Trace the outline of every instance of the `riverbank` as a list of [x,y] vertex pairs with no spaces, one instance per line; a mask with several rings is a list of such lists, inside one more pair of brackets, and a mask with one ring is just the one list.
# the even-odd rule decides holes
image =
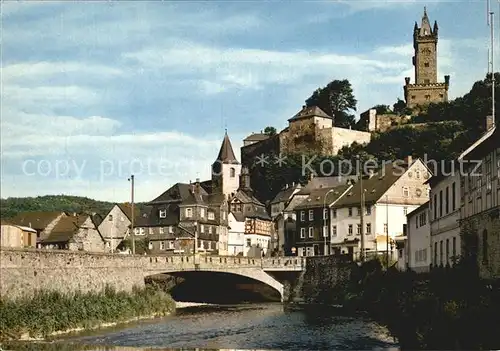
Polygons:
[[366,311],[375,320],[387,326],[393,335],[397,338],[402,349],[500,349],[500,339],[498,332],[500,328],[500,290],[479,279],[475,273],[464,265],[458,265],[453,269],[437,268],[426,274],[417,274],[413,272],[400,272],[395,269],[384,271],[377,261],[365,263],[359,270],[353,273],[351,283],[344,297],[346,308],[359,311]]
[[175,311],[175,302],[168,294],[157,288],[148,286],[140,289],[135,289],[131,292],[117,292],[108,286],[101,293],[85,293],[63,294],[52,291],[39,291],[34,296],[11,300],[0,300],[0,341],[11,340],[39,340],[68,333],[107,327],[128,322],[168,315]]

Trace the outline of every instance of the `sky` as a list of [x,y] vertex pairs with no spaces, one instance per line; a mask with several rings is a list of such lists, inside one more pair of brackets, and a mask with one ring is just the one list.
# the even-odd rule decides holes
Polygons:
[[[450,99],[467,93],[475,81],[483,79],[488,69],[489,29],[486,20],[486,1],[369,1],[296,1],[105,1],[93,2],[1,1],[1,198],[65,194],[116,202],[130,200],[130,173],[135,175],[135,201],[150,201],[177,182],[209,179],[211,162],[215,161],[226,127],[237,155],[245,137],[270,125],[282,130],[314,90],[335,79],[349,79],[358,102],[356,116],[378,103],[391,105],[403,96],[404,76],[414,77],[412,63],[412,33],[415,20],[420,23],[425,5],[431,21],[439,23],[438,76],[441,82],[445,74],[451,75]],[[493,9],[500,16],[500,8],[496,2]]]

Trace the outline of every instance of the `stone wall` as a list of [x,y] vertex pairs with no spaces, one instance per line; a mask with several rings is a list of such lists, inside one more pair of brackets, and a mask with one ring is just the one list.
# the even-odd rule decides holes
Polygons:
[[306,263],[306,269],[302,273],[295,286],[289,288],[291,302],[317,303],[340,304],[343,300],[345,291],[350,278],[354,263],[335,256],[318,256],[316,257],[308,257]]

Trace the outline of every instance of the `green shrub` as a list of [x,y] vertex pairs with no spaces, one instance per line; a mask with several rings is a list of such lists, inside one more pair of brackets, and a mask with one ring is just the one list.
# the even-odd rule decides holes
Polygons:
[[30,297],[25,297],[14,300],[0,300],[0,339],[12,339],[13,336],[18,337],[27,332],[31,337],[45,337],[54,332],[77,328],[89,328],[103,323],[114,322],[121,322],[135,317],[150,316],[154,314],[165,315],[175,309],[175,303],[168,294],[154,287],[148,287],[141,289],[135,288],[129,293],[121,291],[119,292],[107,285],[101,293],[97,292],[64,294],[53,291],[39,291]]

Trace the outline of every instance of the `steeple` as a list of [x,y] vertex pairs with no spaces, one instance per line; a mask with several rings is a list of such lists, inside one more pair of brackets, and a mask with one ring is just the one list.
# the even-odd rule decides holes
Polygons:
[[[421,24],[420,28],[414,33],[418,35],[418,37],[423,37],[432,36],[436,34],[431,28],[430,22],[427,14],[426,7],[424,7],[424,12],[422,17]],[[437,22],[435,22],[435,28],[437,28]]]
[[234,152],[229,138],[226,130],[225,134],[219,153],[217,157],[216,162],[226,164],[240,164],[237,160]]

